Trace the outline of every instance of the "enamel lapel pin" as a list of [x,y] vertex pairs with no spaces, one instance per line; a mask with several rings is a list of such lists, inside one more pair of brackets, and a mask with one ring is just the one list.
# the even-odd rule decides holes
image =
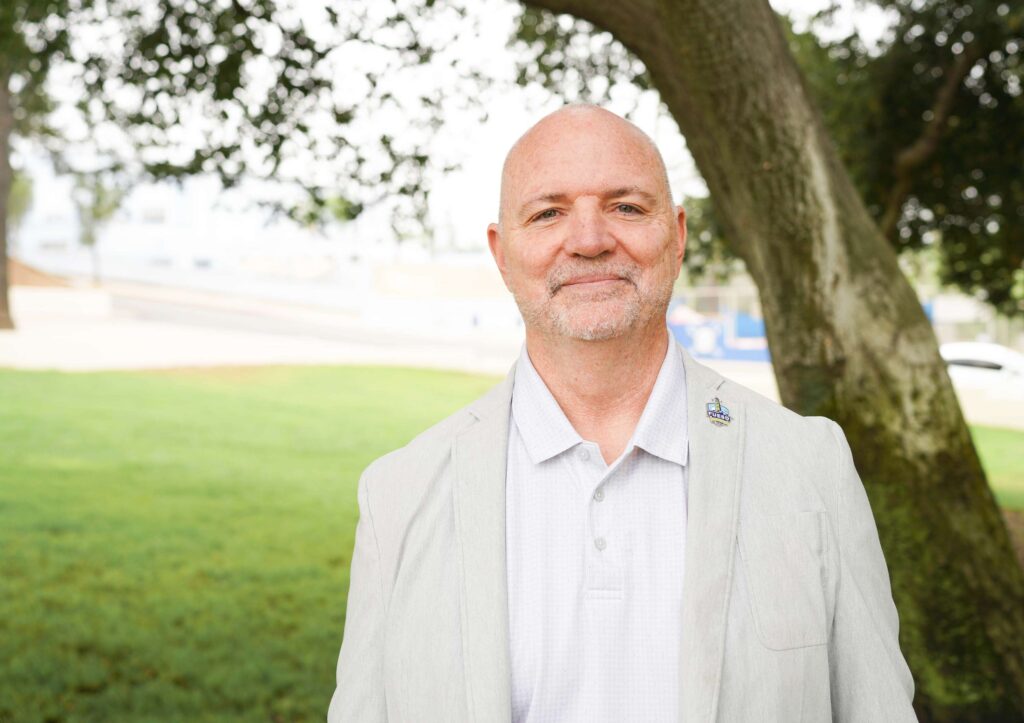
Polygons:
[[709,421],[716,426],[726,426],[732,421],[727,407],[723,405],[718,397],[714,397],[712,401],[706,404],[706,411]]

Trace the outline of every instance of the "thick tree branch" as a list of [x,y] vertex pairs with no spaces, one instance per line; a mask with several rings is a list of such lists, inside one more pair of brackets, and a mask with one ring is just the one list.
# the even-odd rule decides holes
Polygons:
[[658,2],[654,0],[638,0],[632,3],[598,2],[591,0],[521,0],[522,4],[557,14],[568,14],[592,24],[600,29],[611,33],[624,45],[640,57],[639,49],[644,38],[651,39],[661,28],[652,25],[650,18],[658,16]]
[[890,238],[894,236],[904,203],[911,191],[916,170],[934,155],[947,129],[957,91],[981,54],[977,44],[967,45],[948,70],[945,79],[938,91],[931,109],[931,117],[926,123],[920,136],[910,145],[897,154],[894,164],[894,181],[879,225],[885,237]]

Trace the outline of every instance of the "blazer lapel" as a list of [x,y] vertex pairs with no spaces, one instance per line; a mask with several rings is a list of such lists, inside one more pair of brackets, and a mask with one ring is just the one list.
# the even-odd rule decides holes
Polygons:
[[453,456],[456,478],[454,489],[455,520],[462,567],[461,609],[463,628],[463,647],[469,721],[508,722],[511,718],[509,631],[507,599],[505,506],[506,466],[509,414],[513,376],[511,371],[505,380],[469,409],[477,421],[457,435],[453,444]]
[[[687,518],[681,647],[681,707],[684,723],[713,722],[717,714],[725,641],[725,626],[733,573],[744,436],[744,406],[739,400],[719,391],[726,380],[705,366],[696,362],[683,350],[686,374],[689,451]],[[729,421],[723,425],[712,424],[706,405],[716,398],[728,409]]]

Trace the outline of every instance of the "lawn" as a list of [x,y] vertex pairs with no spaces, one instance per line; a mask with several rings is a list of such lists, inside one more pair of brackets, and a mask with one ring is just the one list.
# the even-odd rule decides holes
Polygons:
[[0,702],[0,721],[322,721],[333,689],[333,669],[343,628],[348,561],[357,514],[355,488],[359,472],[370,460],[408,440],[417,432],[482,393],[494,380],[457,374],[368,368],[268,368],[195,372],[70,375],[0,371]]
[[1000,504],[1005,508],[1024,509],[1024,432],[1013,430],[976,426],[971,429],[974,441],[992,487]]
[[[78,375],[0,371],[0,721],[321,721],[333,688],[333,669],[343,629],[348,560],[356,518],[355,487],[359,472],[370,461],[483,392],[496,380],[459,374],[375,368],[262,368],[222,370]],[[974,435],[1002,504],[1024,506],[1024,433],[977,427]]]

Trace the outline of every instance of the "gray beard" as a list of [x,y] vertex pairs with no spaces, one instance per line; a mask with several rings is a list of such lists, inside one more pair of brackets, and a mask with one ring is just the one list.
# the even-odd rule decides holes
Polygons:
[[[529,327],[539,329],[555,336],[583,341],[603,341],[615,338],[647,324],[657,316],[664,317],[671,297],[674,280],[670,278],[654,284],[644,283],[636,267],[623,265],[611,266],[589,262],[582,264],[577,262],[557,268],[549,277],[547,299],[541,303],[527,301],[513,289],[513,294],[525,323]],[[615,290],[580,301],[573,307],[559,305],[555,297],[560,291],[564,282],[570,278],[588,273],[617,275],[626,279],[632,286],[631,292],[620,313],[603,319],[583,321],[575,318],[574,310],[589,302],[599,302],[620,295],[622,290]]]

